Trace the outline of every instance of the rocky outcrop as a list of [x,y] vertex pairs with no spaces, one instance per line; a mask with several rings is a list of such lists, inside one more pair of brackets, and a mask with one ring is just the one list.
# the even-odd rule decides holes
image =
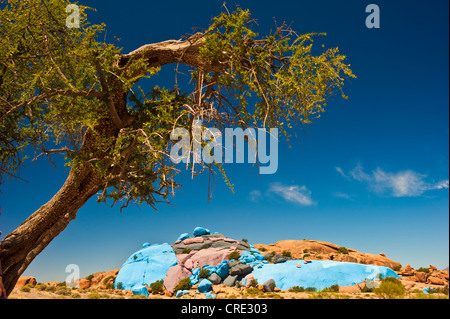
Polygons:
[[397,269],[401,267],[401,264],[390,259],[383,253],[377,254],[363,253],[350,248],[343,250],[338,245],[326,242],[313,240],[283,240],[269,245],[257,244],[253,245],[258,249],[273,254],[282,254],[288,252],[292,257],[297,259],[308,258],[312,260],[330,260],[348,262],[368,264],[388,267],[392,269]]
[[415,269],[409,265],[404,266],[406,267],[402,267],[398,273],[401,275],[403,280],[407,281],[411,281],[419,283],[426,283],[434,285],[449,285],[449,272],[444,270],[438,270],[436,266],[430,265],[429,268],[422,268],[418,270]]
[[35,286],[37,283],[36,278],[31,276],[24,276],[19,278],[15,286],[15,288],[21,288],[26,285]]
[[209,234],[199,235],[195,237],[190,238],[186,238],[180,235],[180,238],[185,238],[182,240],[178,240],[171,246],[176,254],[184,254],[188,253],[192,251],[198,251],[202,250],[206,248],[213,248],[232,249],[245,250],[249,251],[251,249],[249,244],[243,241],[234,240],[223,235],[218,233],[216,234]]

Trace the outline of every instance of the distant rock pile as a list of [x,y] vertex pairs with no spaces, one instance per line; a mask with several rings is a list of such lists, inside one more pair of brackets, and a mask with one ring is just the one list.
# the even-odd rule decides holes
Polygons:
[[[321,241],[311,240],[283,240],[269,245],[255,244],[255,248],[259,249],[260,251],[270,253],[269,257],[278,255],[276,258],[280,259],[278,256],[282,255],[284,260],[297,259],[324,260],[328,260],[375,265],[388,267],[392,269],[400,269],[401,264],[386,257],[385,253],[380,253],[379,255],[367,253],[363,253],[350,248],[341,247],[335,244]],[[288,254],[291,258],[283,256],[284,252],[284,256]],[[266,258],[269,255],[265,254]],[[273,262],[275,263],[276,259]]]
[[435,266],[431,265],[427,268],[423,268],[415,269],[409,265],[404,266],[406,267],[401,267],[399,273],[402,277],[405,280],[414,282],[430,284],[435,285],[440,285],[444,286],[449,285],[449,270],[438,270]]

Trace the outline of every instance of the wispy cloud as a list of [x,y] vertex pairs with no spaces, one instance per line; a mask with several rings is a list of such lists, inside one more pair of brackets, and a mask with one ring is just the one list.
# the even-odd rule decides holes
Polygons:
[[[388,194],[394,197],[412,197],[419,196],[430,190],[447,189],[449,188],[449,180],[444,180],[437,183],[431,183],[426,181],[427,176],[411,170],[407,170],[396,172],[387,172],[380,168],[379,168],[367,174],[364,169],[359,163],[355,168],[350,171],[348,175],[353,179],[357,181],[366,183],[368,185],[369,189],[378,194]],[[342,176],[346,176],[345,172]]]
[[349,179],[349,176],[345,174],[341,167],[337,166],[335,168],[338,173],[342,176],[347,179]]
[[274,183],[270,185],[269,192],[277,195],[282,197],[287,201],[299,204],[303,206],[311,206],[316,204],[311,197],[311,192],[305,186],[291,185],[285,185],[281,183]]
[[334,197],[347,199],[348,200],[352,200],[352,201],[354,200],[353,197],[345,193],[339,192],[334,192],[333,195]]
[[260,199],[262,195],[261,191],[257,190],[254,190],[250,192],[250,200],[253,202],[258,202]]

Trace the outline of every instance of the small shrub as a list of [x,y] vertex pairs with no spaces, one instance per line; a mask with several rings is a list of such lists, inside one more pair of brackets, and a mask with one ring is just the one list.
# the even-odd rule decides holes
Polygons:
[[29,285],[24,285],[26,286],[21,287],[20,291],[23,292],[27,292],[27,293],[31,291],[29,290],[31,290]]
[[228,259],[231,260],[238,260],[240,257],[240,253],[238,251],[234,251],[232,252],[228,255]]
[[55,292],[56,294],[61,295],[67,296],[71,295],[71,290],[66,287],[59,287]]
[[315,292],[318,290],[316,288],[312,287],[308,287],[304,290],[307,292]]
[[333,285],[329,287],[322,290],[322,292],[339,292],[339,285],[335,284],[336,285]]
[[289,291],[294,292],[303,292],[306,290],[302,287],[298,286],[295,286],[289,289],[291,290]]
[[57,287],[66,287],[67,286],[65,281],[59,283],[58,282]]
[[56,287],[54,286],[52,286],[48,285],[45,290],[46,291],[50,292],[54,292],[56,291]]
[[174,289],[174,293],[175,295],[178,290],[188,290],[190,287],[191,282],[189,277],[186,278],[181,280],[180,281]]
[[207,249],[211,247],[211,244],[205,244],[200,248],[203,249]]
[[87,299],[101,299],[101,297],[99,293],[97,292],[94,292],[90,293],[87,297]]
[[243,237],[241,241],[247,243],[248,243],[248,239],[244,238]]
[[321,260],[323,259],[323,257],[319,255],[315,257],[318,259]]
[[338,252],[338,253],[345,254],[349,254],[349,252],[347,248],[345,247],[339,247]]
[[393,270],[397,272],[401,270],[401,266],[402,265],[393,267]]
[[259,249],[261,251],[259,252],[263,252],[267,251],[267,249],[263,247]]
[[428,268],[421,267],[415,271],[419,272],[430,273],[430,270]]
[[249,287],[252,287],[256,288],[258,284],[258,282],[254,277],[250,282]]
[[82,296],[78,293],[75,293],[70,296],[75,299],[80,299],[81,297]]
[[248,288],[247,288],[246,292],[250,295],[254,296],[256,295],[260,295],[264,293],[259,289],[254,287],[250,287]]
[[374,288],[373,291],[374,293],[382,298],[387,299],[403,298],[406,292],[406,290],[401,281],[396,278],[392,277],[387,277],[381,280],[381,284],[379,288]]
[[283,251],[282,254],[282,256],[287,257],[292,257],[291,252],[289,251]]
[[150,287],[152,291],[152,294],[158,294],[164,292],[163,285],[163,280],[159,280],[155,282],[150,284]]
[[201,268],[198,274],[198,277],[201,278],[207,278],[210,274],[210,270],[206,268]]
[[303,258],[311,257],[310,256],[310,254],[306,253],[308,254],[303,254]]
[[184,248],[182,252],[182,254],[189,254],[191,252],[191,248]]
[[120,281],[117,285],[117,289],[122,289],[123,287],[123,283],[121,282]]
[[304,253],[309,253],[309,250],[308,249],[304,249],[303,252]]
[[47,287],[47,285],[43,284],[39,284],[35,286],[35,290],[36,289],[40,291],[45,291]]
[[94,275],[92,274],[88,276],[85,278],[85,279],[89,281],[90,283],[91,281],[94,277]]

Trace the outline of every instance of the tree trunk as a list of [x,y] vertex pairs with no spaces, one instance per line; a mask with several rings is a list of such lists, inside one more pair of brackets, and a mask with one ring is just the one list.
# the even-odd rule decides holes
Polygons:
[[73,168],[67,179],[62,187],[50,201],[45,204],[24,221],[19,227],[6,236],[0,244],[0,260],[4,275],[3,280],[7,295],[11,293],[18,279],[32,261],[52,240],[64,230],[71,220],[75,219],[78,209],[82,207],[86,202],[90,198],[100,190],[101,182],[97,174],[90,169],[87,168],[75,173]]

